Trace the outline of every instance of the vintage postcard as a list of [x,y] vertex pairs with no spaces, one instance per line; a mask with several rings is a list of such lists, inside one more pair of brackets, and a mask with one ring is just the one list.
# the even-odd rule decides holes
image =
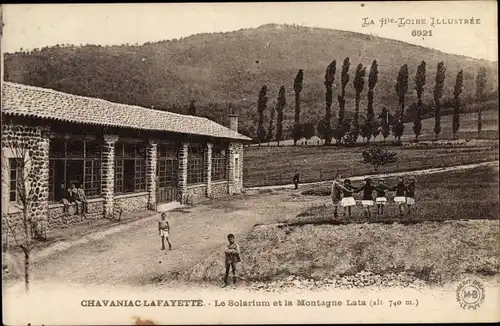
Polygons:
[[8,4],[2,6],[1,152],[3,323],[9,325],[107,325],[310,323],[479,322],[500,320],[500,266],[497,1],[387,1],[383,2],[82,4]]

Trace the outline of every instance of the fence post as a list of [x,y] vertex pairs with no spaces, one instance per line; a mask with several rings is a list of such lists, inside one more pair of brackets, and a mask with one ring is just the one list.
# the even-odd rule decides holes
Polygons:
[[267,174],[264,174],[264,185],[267,186]]
[[323,181],[323,177],[322,170],[320,167],[320,181]]
[[464,159],[462,155],[461,160],[461,165],[464,165]]

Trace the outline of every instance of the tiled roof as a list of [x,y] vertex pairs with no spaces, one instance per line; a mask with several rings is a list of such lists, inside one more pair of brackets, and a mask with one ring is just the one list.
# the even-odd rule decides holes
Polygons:
[[206,118],[178,114],[170,112],[150,109],[142,107],[115,103],[100,99],[73,95],[49,89],[18,84],[10,82],[2,82],[2,113],[8,115],[14,115],[62,121],[70,123],[79,123],[115,127],[129,128],[145,130],[172,132],[238,140],[251,140],[249,138]]

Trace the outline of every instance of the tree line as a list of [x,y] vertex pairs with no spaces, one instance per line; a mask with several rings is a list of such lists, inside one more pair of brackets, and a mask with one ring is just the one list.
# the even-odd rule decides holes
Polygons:
[[[291,134],[295,145],[302,138],[310,139],[316,134],[323,140],[325,145],[329,145],[334,138],[338,144],[353,145],[361,136],[366,143],[381,134],[385,140],[391,133],[399,143],[405,130],[403,120],[410,79],[408,65],[404,64],[400,67],[394,88],[399,103],[397,111],[393,114],[384,106],[376,117],[374,106],[375,89],[377,84],[379,71],[377,60],[373,60],[366,78],[367,67],[360,63],[356,67],[351,84],[355,90],[355,109],[353,118],[346,118],[346,89],[350,81],[349,71],[351,64],[348,56],[343,61],[340,70],[340,91],[337,97],[338,107],[336,124],[332,125],[333,86],[337,69],[337,63],[334,59],[326,68],[324,84],[325,88],[325,114],[317,124],[300,122],[301,106],[300,96],[303,88],[304,70],[300,68],[293,82],[293,90],[295,94],[294,113],[294,121]],[[276,140],[279,145],[283,138],[283,111],[286,106],[285,85],[279,88],[276,106],[271,108],[271,112],[267,129],[264,125],[264,114],[267,110],[268,94],[268,87],[264,84],[260,90],[257,103],[258,119],[255,138],[259,143]],[[422,61],[417,68],[414,78],[414,88],[418,99],[413,105],[414,111],[412,129],[417,142],[422,132],[422,124],[424,105],[422,98],[427,81],[426,62]],[[434,133],[436,141],[442,131],[441,124],[441,108],[443,104],[444,85],[447,74],[445,65],[442,61],[437,64],[436,75],[434,79],[433,99]],[[454,77],[453,101],[446,101],[446,105],[453,106],[452,132],[455,139],[460,128],[461,96],[463,89],[463,68]],[[487,80],[487,71],[484,66],[478,70],[475,82],[477,88],[472,100],[477,103],[486,100],[485,91]],[[360,121],[360,101],[366,82],[368,88],[366,111],[364,121]],[[479,138],[482,128],[481,105],[477,105],[477,130]],[[274,129],[274,121],[276,117],[276,133]]]

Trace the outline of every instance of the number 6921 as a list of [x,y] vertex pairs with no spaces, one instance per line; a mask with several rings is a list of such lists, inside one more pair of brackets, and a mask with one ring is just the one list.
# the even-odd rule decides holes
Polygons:
[[411,33],[412,36],[417,37],[428,37],[432,36],[432,30],[413,30]]

